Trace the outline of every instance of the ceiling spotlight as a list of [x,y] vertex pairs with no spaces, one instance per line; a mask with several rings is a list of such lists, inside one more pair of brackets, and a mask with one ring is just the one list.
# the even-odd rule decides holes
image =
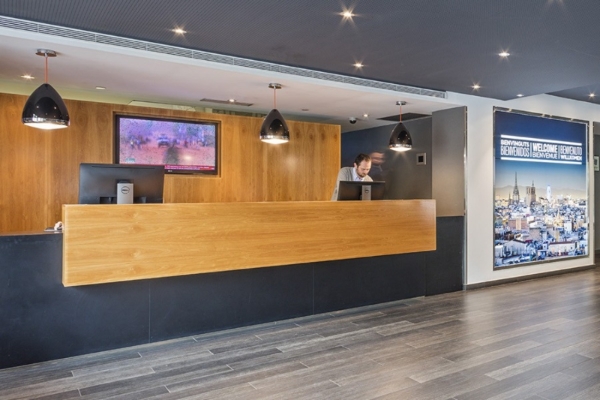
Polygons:
[[185,35],[183,34],[187,33],[184,29],[180,28],[174,28],[176,29],[172,29],[172,33],[173,32],[179,35]]
[[231,103],[235,103],[235,99],[231,98],[227,100]]
[[363,118],[367,118],[370,116],[366,113],[364,113],[363,116]]
[[353,66],[360,69],[361,68],[364,66],[361,62],[357,62],[353,64]]
[[503,58],[506,58],[510,56],[510,53],[506,51],[503,51],[498,54],[498,55]]
[[288,126],[280,112],[276,108],[276,93],[277,89],[281,89],[282,85],[278,83],[270,83],[268,87],[274,89],[274,107],[264,119],[260,129],[260,140],[267,143],[275,144],[288,143],[290,138]]
[[35,79],[34,77],[28,74],[27,74],[20,76],[20,77],[27,80],[31,80]]
[[345,19],[352,19],[354,15],[351,10],[346,10],[341,13],[341,14],[344,18]]
[[472,87],[474,90],[479,90],[481,86],[478,84],[473,84]]
[[595,93],[590,93],[589,96],[590,98],[594,98],[595,97]]
[[46,130],[64,128],[68,127],[70,119],[67,108],[63,100],[58,93],[48,82],[48,57],[56,57],[56,52],[52,50],[42,49],[38,49],[36,55],[45,56],[45,82],[41,85],[30,95],[25,104],[22,113],[22,121],[25,125]]
[[525,95],[521,94],[517,94],[517,97],[522,97]]
[[100,86],[96,86],[95,89],[98,90],[105,90],[106,88],[107,87]]

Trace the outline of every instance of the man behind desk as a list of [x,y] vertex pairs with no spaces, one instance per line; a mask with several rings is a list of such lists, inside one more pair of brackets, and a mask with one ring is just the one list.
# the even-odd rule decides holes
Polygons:
[[353,167],[344,167],[339,171],[334,191],[331,200],[336,202],[338,195],[339,181],[365,181],[370,182],[374,180],[368,176],[368,174],[371,168],[371,160],[370,156],[365,154],[361,153],[355,159]]

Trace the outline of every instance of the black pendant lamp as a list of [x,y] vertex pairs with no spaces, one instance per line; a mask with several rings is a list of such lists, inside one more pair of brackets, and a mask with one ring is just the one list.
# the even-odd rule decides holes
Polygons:
[[22,122],[26,125],[44,130],[66,128],[69,124],[69,117],[67,108],[64,102],[58,93],[48,82],[48,57],[56,57],[56,52],[44,49],[38,49],[36,54],[45,57],[45,83],[38,87],[29,97],[24,107],[22,114]]
[[276,108],[276,90],[282,88],[281,84],[275,83],[270,83],[268,87],[274,89],[274,107],[264,119],[260,131],[260,140],[267,143],[274,144],[289,143],[289,129],[282,115]]
[[400,122],[396,125],[391,134],[389,144],[389,148],[395,151],[401,152],[410,150],[412,147],[412,139],[408,130],[402,122],[402,106],[407,103],[404,101],[399,101],[395,104],[400,106]]

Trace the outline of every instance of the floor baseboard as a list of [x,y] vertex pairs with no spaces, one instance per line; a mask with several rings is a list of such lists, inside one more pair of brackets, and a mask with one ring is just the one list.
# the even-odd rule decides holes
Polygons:
[[487,287],[500,285],[542,278],[556,275],[560,275],[569,273],[578,272],[595,268],[597,266],[593,264],[586,266],[578,267],[565,270],[553,271],[530,275],[485,282],[472,284],[463,285],[463,289],[466,290],[478,289]]

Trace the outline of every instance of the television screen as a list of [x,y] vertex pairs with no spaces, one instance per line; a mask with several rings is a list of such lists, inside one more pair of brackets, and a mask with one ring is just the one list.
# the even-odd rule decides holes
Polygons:
[[126,164],[163,165],[167,173],[197,173],[218,175],[218,132],[219,126],[217,122],[148,117],[144,116],[115,115],[115,164]]
[[164,168],[160,166],[142,165],[125,165],[81,163],[79,174],[79,204],[117,204],[119,196],[117,192],[119,183],[128,183],[133,185],[132,203],[163,203]]
[[383,181],[340,181],[338,188],[338,196],[337,200],[382,200],[384,196],[385,182]]

